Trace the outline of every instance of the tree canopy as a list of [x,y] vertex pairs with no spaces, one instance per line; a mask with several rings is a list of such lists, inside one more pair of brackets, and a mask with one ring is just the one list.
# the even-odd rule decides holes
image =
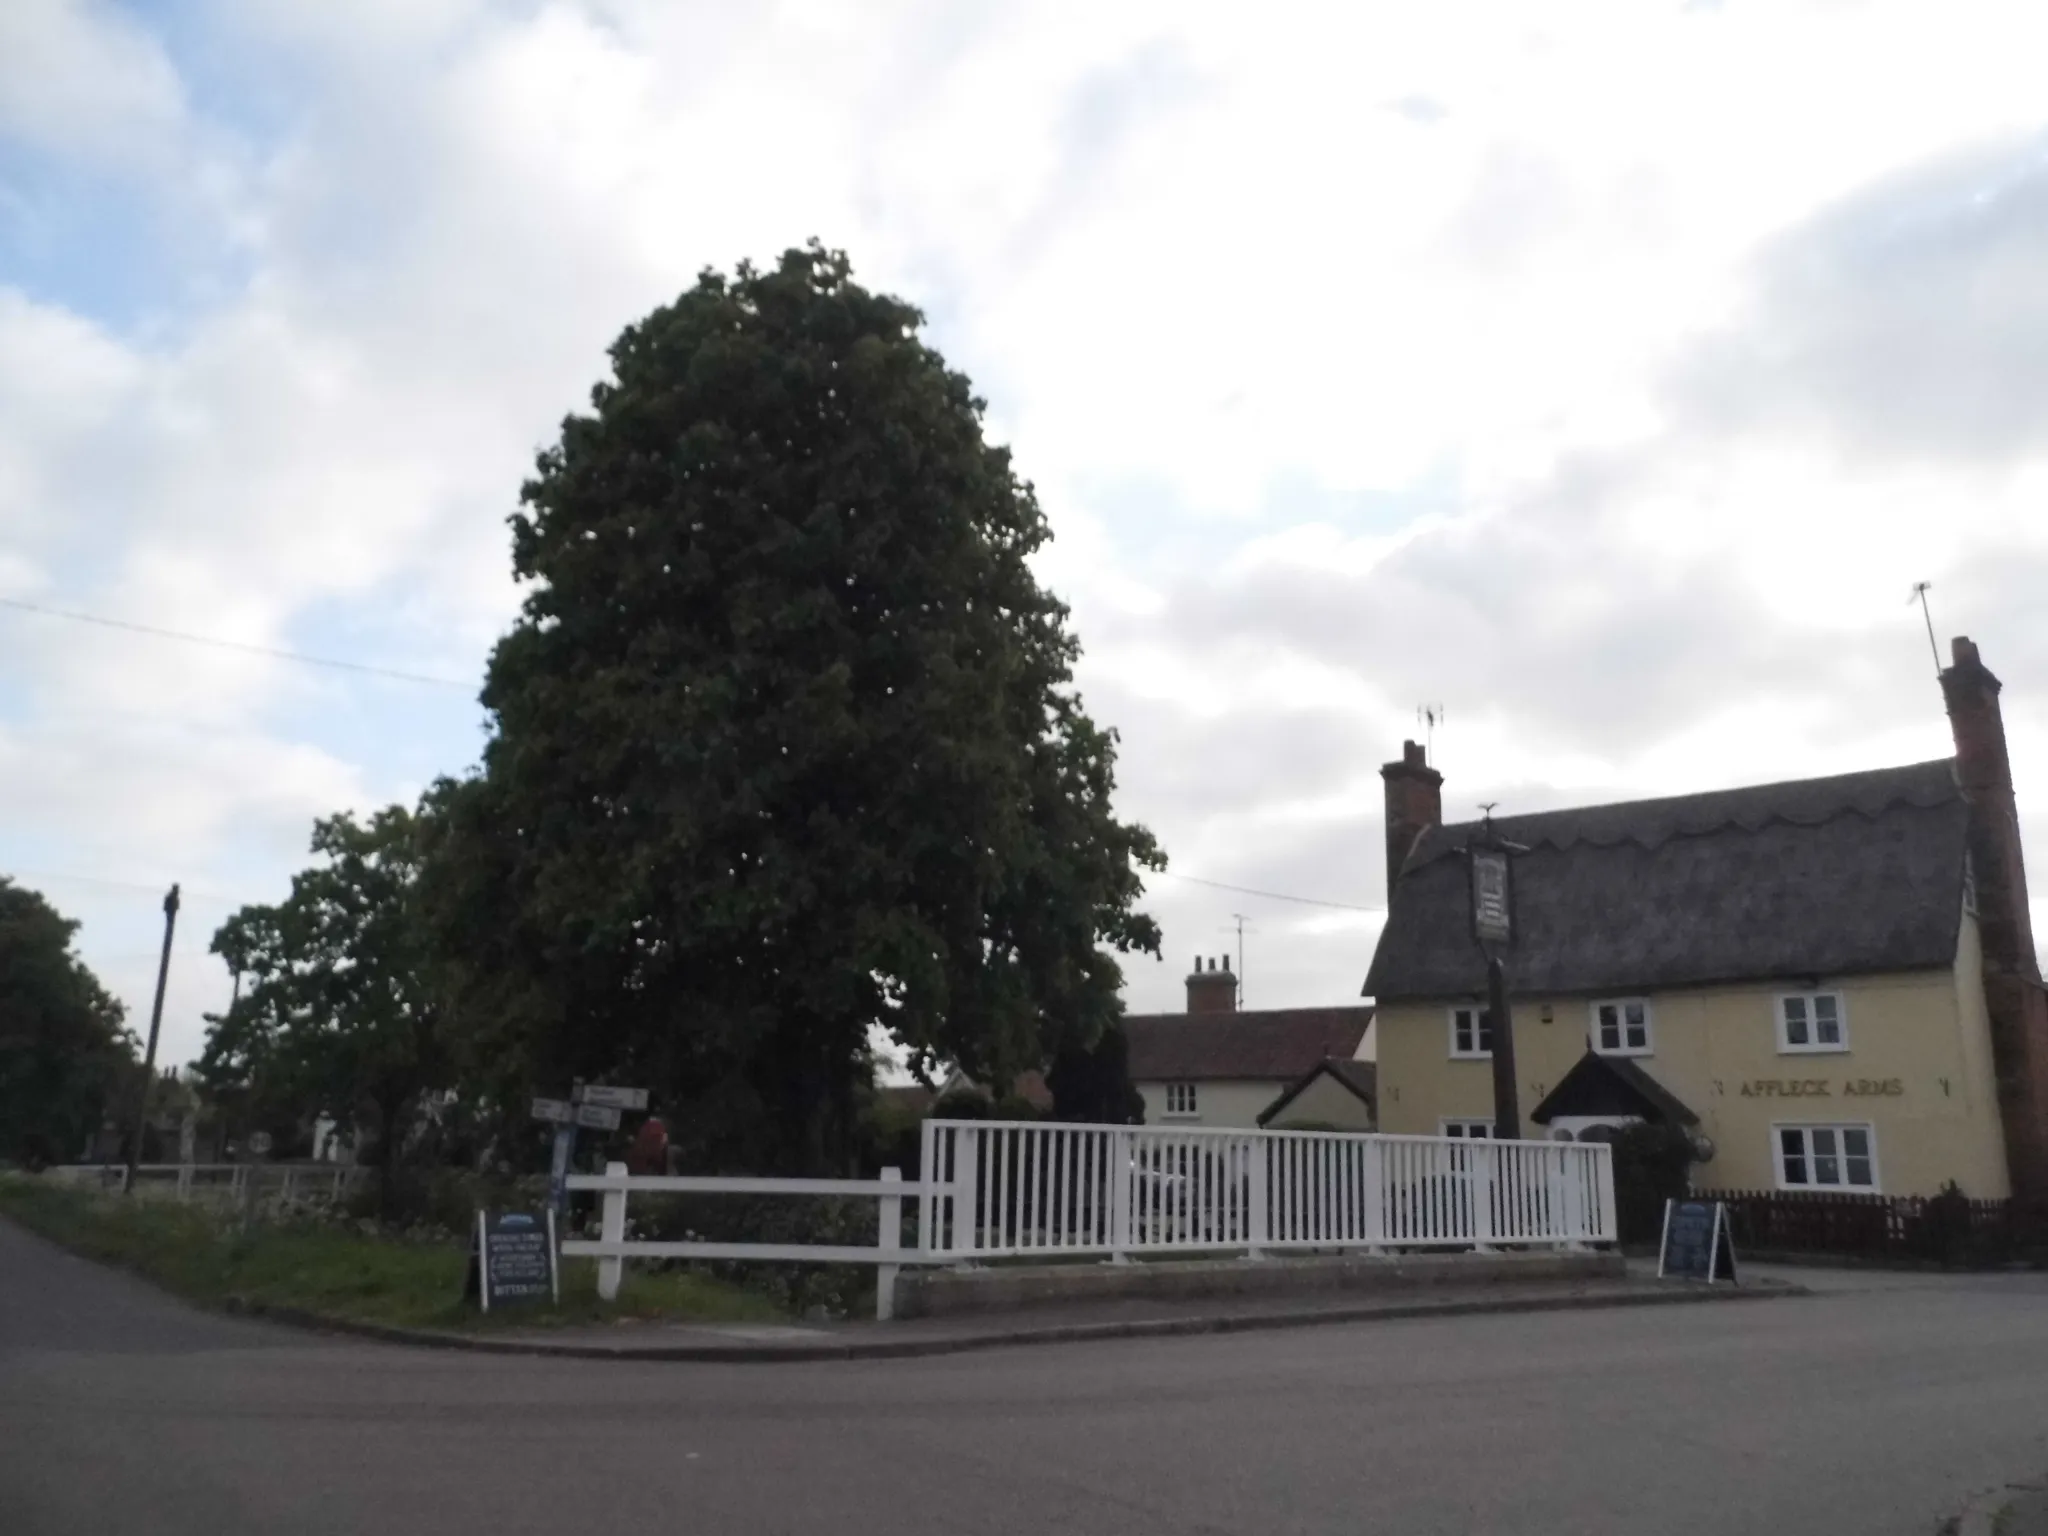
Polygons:
[[211,947],[241,979],[240,992],[228,1015],[213,1020],[200,1066],[201,1080],[253,1127],[297,1123],[322,1110],[374,1130],[377,1163],[387,1171],[423,1093],[447,1086],[451,1073],[441,1014],[433,992],[435,969],[413,903],[422,854],[421,814],[393,805],[363,823],[345,813],[316,822],[311,848],[321,861],[294,877],[290,897],[275,906],[244,906],[217,931]]
[[123,1028],[124,1011],[71,949],[78,924],[61,916],[44,897],[0,875],[0,1156],[36,1163],[78,1157],[108,1115],[125,1109],[124,1096],[138,1086],[133,1037]]
[[1093,1041],[1119,1013],[1117,952],[1158,951],[1157,926],[1135,909],[1140,868],[1164,866],[1152,836],[1112,814],[1116,735],[1088,718],[1072,684],[1078,644],[1029,564],[1050,534],[1032,491],[982,433],[983,401],[920,338],[917,310],[853,283],[846,257],[812,244],[767,270],[707,271],[679,299],[625,330],[611,350],[613,373],[541,456],[512,521],[515,574],[528,588],[521,615],[493,653],[483,699],[493,723],[480,775],[452,788],[427,883],[438,934],[459,965],[467,1014],[490,1059],[540,1089],[603,1073],[658,1087],[679,1110],[670,1125],[710,1156],[818,1164],[844,1156],[849,1108],[876,1030],[895,1038],[924,1066],[948,1059],[991,1081]]

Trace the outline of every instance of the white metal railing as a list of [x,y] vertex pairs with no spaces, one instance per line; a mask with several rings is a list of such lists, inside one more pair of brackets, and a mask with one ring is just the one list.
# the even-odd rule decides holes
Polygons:
[[[337,1204],[372,1171],[359,1165],[242,1163],[236,1164],[143,1164],[136,1169],[136,1196],[168,1198],[184,1203],[212,1201],[234,1203],[252,1199],[260,1203],[328,1202]],[[47,1167],[42,1176],[67,1185],[117,1191],[126,1185],[126,1168],[119,1164],[76,1164]]]
[[1103,1255],[1117,1261],[1146,1253],[1434,1247],[1575,1246],[1616,1240],[1611,1150],[1604,1145],[1339,1133],[1094,1126],[1052,1123],[927,1121],[923,1131],[918,1247],[933,1262],[1048,1254]]
[[[599,1238],[563,1240],[559,1250],[564,1257],[590,1257],[598,1259],[598,1292],[603,1300],[616,1300],[625,1259],[744,1260],[819,1263],[873,1264],[877,1266],[877,1319],[887,1321],[893,1316],[895,1281],[902,1265],[939,1262],[921,1249],[903,1249],[901,1233],[903,1198],[925,1196],[927,1185],[902,1180],[899,1168],[885,1168],[876,1180],[709,1176],[629,1175],[625,1163],[612,1162],[603,1175],[569,1175],[567,1189],[603,1193]],[[872,1246],[709,1242],[694,1240],[627,1240],[627,1203],[632,1194],[741,1194],[795,1196],[873,1197],[879,1201],[876,1243]]]

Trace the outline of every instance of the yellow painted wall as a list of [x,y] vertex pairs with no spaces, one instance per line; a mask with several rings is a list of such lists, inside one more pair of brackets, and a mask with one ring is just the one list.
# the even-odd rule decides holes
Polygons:
[[[1850,1050],[1841,1054],[1780,1054],[1777,1047],[1776,986],[1741,986],[1652,993],[1653,1054],[1634,1059],[1693,1110],[1716,1147],[1715,1158],[1694,1171],[1700,1189],[1772,1190],[1777,1185],[1772,1124],[1870,1123],[1875,1129],[1880,1193],[1932,1195],[1952,1178],[1973,1198],[2004,1198],[2010,1191],[1993,1081],[1974,919],[1966,916],[1957,966],[1951,970],[1821,980],[1819,988],[1843,994]],[[1437,1134],[1443,1117],[1491,1117],[1491,1061],[1449,1059],[1448,1003],[1383,1005],[1378,1015],[1381,1130],[1392,1133]],[[1514,999],[1518,1075],[1524,1117],[1587,1049],[1593,998]],[[1896,1084],[1895,1094],[1851,1093],[1861,1082]]]
[[1136,1084],[1145,1102],[1145,1123],[1149,1125],[1177,1125],[1244,1128],[1256,1128],[1258,1116],[1284,1092],[1289,1083],[1270,1080],[1218,1080],[1197,1083],[1198,1112],[1195,1116],[1166,1115],[1166,1083],[1148,1080]]
[[1319,1076],[1276,1117],[1267,1123],[1269,1129],[1288,1129],[1309,1126],[1332,1127],[1347,1131],[1370,1131],[1374,1129],[1371,1111],[1354,1093],[1327,1073]]

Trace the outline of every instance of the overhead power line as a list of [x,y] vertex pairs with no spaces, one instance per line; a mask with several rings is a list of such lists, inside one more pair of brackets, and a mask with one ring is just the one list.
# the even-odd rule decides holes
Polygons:
[[[167,882],[151,883],[67,872],[18,869],[0,863],[0,876],[18,885],[32,887],[38,883],[51,881],[99,886],[104,888],[161,894]],[[219,892],[200,889],[184,891],[186,901],[229,906],[242,904],[238,899]]]
[[1332,901],[1269,891],[1194,876],[1170,870],[1151,872],[1163,873],[1172,878],[1203,886],[1290,903],[1357,912],[1384,913],[1385,907]]
[[309,654],[45,606],[17,599],[0,598],[0,607],[51,618],[297,663],[416,683],[453,688],[474,689],[475,683]]

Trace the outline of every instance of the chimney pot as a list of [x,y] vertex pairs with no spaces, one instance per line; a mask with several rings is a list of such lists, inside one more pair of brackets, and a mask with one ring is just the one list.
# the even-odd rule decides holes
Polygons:
[[1232,1012],[1236,1011],[1236,978],[1229,974],[1227,960],[1220,970],[1214,957],[1198,957],[1194,972],[1187,977],[1187,1013],[1202,1014]]
[[1381,770],[1384,786],[1387,890],[1390,902],[1406,860],[1424,831],[1442,823],[1441,790],[1443,780],[1442,773],[1428,765],[1423,747],[1411,740],[1404,741],[1401,759],[1384,765]]

